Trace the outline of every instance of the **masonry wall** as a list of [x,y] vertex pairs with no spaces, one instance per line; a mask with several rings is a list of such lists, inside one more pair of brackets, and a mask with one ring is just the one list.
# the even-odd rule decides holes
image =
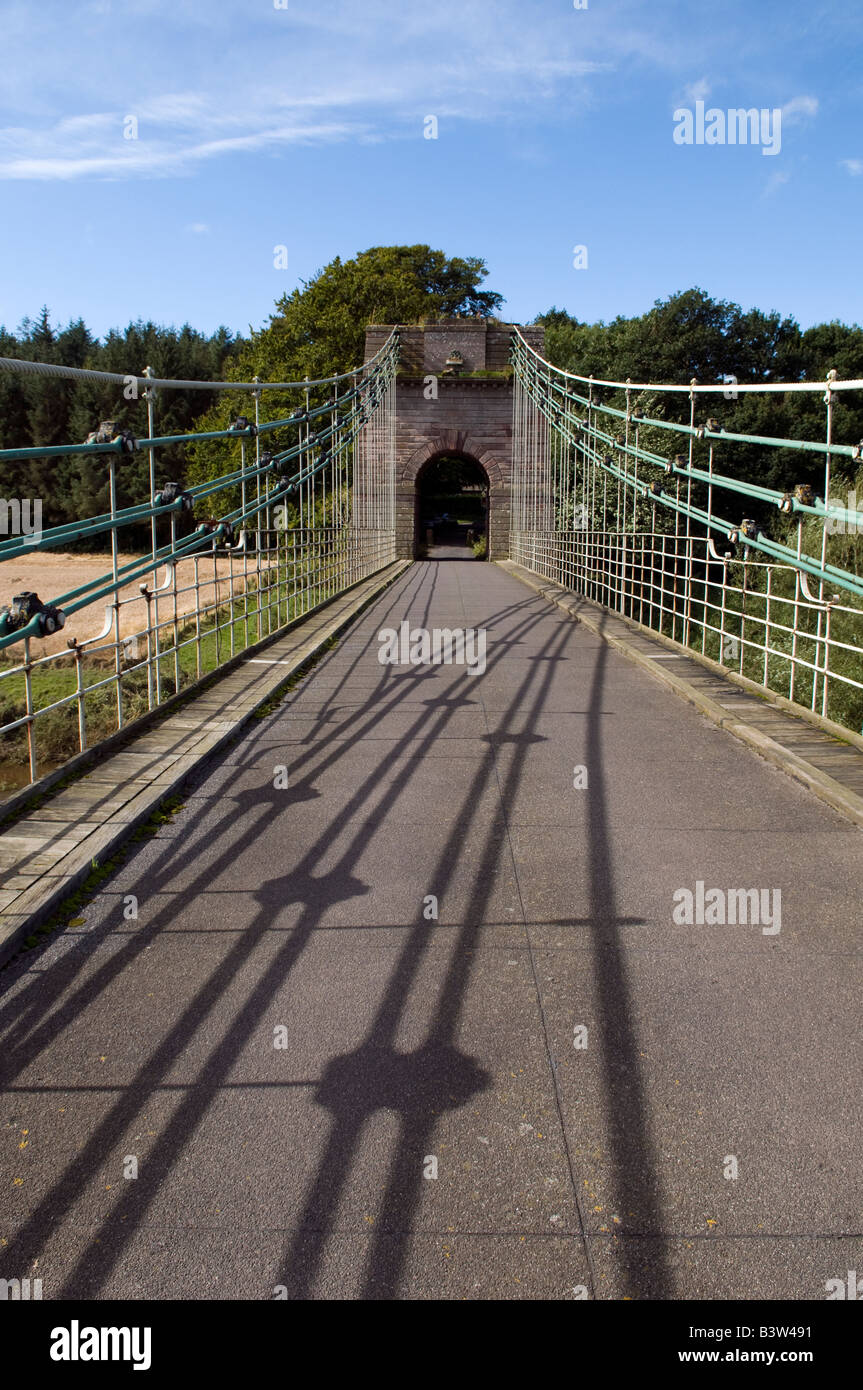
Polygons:
[[[513,325],[489,323],[485,320],[457,319],[434,324],[400,327],[401,351],[396,390],[396,545],[398,557],[409,558],[415,554],[417,481],[425,466],[443,454],[458,454],[478,462],[489,478],[489,558],[505,558],[509,552],[512,474],[512,383],[508,371]],[[372,326],[366,332],[366,362],[375,355],[390,336],[393,326]],[[545,337],[542,328],[521,329],[527,341],[541,353]],[[445,374],[447,356],[458,351],[464,360],[457,376]],[[495,371],[502,375],[470,377],[469,372]]]

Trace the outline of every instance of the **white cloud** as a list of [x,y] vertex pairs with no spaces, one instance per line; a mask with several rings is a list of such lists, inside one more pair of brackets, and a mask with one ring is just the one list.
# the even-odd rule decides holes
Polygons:
[[63,118],[57,125],[57,130],[60,135],[85,136],[91,133],[101,135],[109,133],[117,118],[109,113],[90,113]]
[[187,143],[169,140],[123,140],[121,119],[112,122],[113,139],[99,141],[97,149],[93,140],[69,141],[62,122],[49,131],[29,132],[20,129],[0,130],[0,150],[15,151],[5,158],[0,155],[0,180],[67,180],[85,177],[114,179],[138,176],[150,177],[180,174],[209,159],[234,152],[248,152],[296,144],[329,143],[361,134],[360,127],[342,124],[296,124],[260,129],[244,135]]
[[792,99],[781,108],[783,124],[792,124],[817,115],[819,107],[818,99],[810,96],[801,95]]
[[155,125],[169,124],[175,126],[199,125],[206,116],[207,104],[205,97],[199,93],[165,93],[161,95],[150,98],[130,109],[129,114],[135,114],[141,122],[150,122]]
[[789,182],[791,176],[788,172],[782,171],[775,171],[768,179],[763,192],[763,197],[769,197],[781,187]]
[[712,89],[710,84],[705,77],[698,81],[687,85],[684,89],[684,96],[685,100],[691,103],[700,100],[705,100],[709,95]]
[[[616,71],[635,81],[646,69],[673,73],[677,81],[703,66],[707,44],[691,25],[682,34],[672,19],[635,0],[606,0],[584,17],[553,1],[530,7],[516,0],[436,0],[429,5],[393,0],[337,0],[276,10],[268,1],[224,0],[203,7],[198,0],[139,0],[119,13],[107,0],[82,5],[80,23],[57,30],[57,6],[8,0],[4,23],[4,96],[6,128],[0,131],[0,179],[134,179],[188,174],[203,161],[239,152],[273,151],[299,143],[400,140],[417,129],[426,112],[472,121],[564,122],[593,101],[595,78]],[[138,123],[138,139],[122,140],[123,121],[133,115]],[[106,86],[105,52],[123,83]],[[704,77],[689,87],[690,94],[708,94],[710,83]],[[108,90],[117,110],[103,111]]]
[[863,172],[863,160],[859,159],[844,159],[840,161],[841,168],[842,166],[853,176],[860,176]]
[[196,222],[187,225],[184,230],[188,233],[194,235],[206,235],[210,233],[210,228],[208,224],[200,222]]

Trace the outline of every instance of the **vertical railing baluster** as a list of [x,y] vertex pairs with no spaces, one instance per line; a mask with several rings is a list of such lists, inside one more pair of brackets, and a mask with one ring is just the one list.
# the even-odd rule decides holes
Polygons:
[[25,712],[27,723],[28,750],[30,779],[33,784],[37,779],[38,764],[34,705],[32,683],[32,670],[30,644],[29,636],[24,638],[24,658],[23,667],[25,690]]

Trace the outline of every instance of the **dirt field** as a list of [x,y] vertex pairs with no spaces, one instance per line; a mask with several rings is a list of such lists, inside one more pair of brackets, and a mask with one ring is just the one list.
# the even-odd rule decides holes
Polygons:
[[[111,560],[109,555],[54,553],[29,555],[0,567],[0,606],[8,604],[14,595],[28,590],[36,592],[41,600],[47,603],[91,580],[111,573]],[[33,644],[41,655],[67,650],[67,638],[76,637],[80,643],[96,636],[104,629],[106,621],[105,609],[110,600],[106,597],[68,617],[65,627],[60,633]],[[151,574],[133,580],[121,590],[121,600],[134,600],[122,605],[120,617],[121,634],[126,635],[147,630],[146,604],[138,589],[142,582],[152,585]],[[213,557],[200,557],[198,568],[201,602],[225,601],[229,595],[228,579],[232,561],[224,557],[215,562],[220,592],[215,594]],[[193,560],[180,561],[178,569],[178,588],[194,583],[195,569]],[[173,597],[169,591],[159,597],[159,621],[173,615]],[[193,592],[178,594],[178,612],[182,615],[195,610],[195,596]],[[243,591],[243,559],[233,560],[235,593]],[[119,566],[141,557],[124,553],[119,556]],[[14,646],[3,654],[14,657],[21,650]],[[164,582],[166,569],[163,565],[159,570],[159,585]],[[254,557],[249,557],[248,570],[254,573]]]

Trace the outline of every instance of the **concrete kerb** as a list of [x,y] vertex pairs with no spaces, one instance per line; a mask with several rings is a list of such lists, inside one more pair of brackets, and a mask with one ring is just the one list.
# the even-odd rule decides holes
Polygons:
[[[145,823],[162,804],[178,793],[199,768],[233,739],[264,705],[278,696],[302,668],[338,636],[408,568],[411,561],[397,561],[354,587],[355,598],[346,612],[343,608],[331,622],[321,625],[311,642],[302,645],[287,665],[271,668],[274,680],[260,684],[257,694],[218,729],[210,728],[210,737],[196,740],[190,732],[191,750],[134,797],[135,809],[128,819],[109,818],[70,852],[52,873],[45,873],[0,914],[0,968],[18,952],[23,942],[86,881],[93,869],[93,860],[100,864],[118,850]],[[317,619],[347,595],[342,594],[290,626],[291,631]],[[183,707],[186,717],[196,703],[193,699]],[[87,781],[85,772],[72,787]],[[124,745],[127,750],[135,745],[131,742]],[[250,656],[258,647],[247,649]],[[117,816],[129,811],[125,806]],[[238,663],[232,663],[234,675]]]
[[[593,608],[598,616],[606,611],[601,606],[521,567],[512,561],[498,561],[499,566],[598,636],[698,710],[714,723],[747,744],[760,755],[802,784],[858,826],[863,827],[863,798],[761,731],[748,725],[717,702],[636,649],[628,642],[605,630],[599,617],[588,611]],[[650,640],[655,635],[615,613],[609,615],[631,628],[634,635]],[[768,696],[767,702],[770,707],[791,718],[795,717],[787,702],[771,701]],[[692,654],[681,648],[678,654],[684,658]],[[729,682],[736,690],[744,687]]]

